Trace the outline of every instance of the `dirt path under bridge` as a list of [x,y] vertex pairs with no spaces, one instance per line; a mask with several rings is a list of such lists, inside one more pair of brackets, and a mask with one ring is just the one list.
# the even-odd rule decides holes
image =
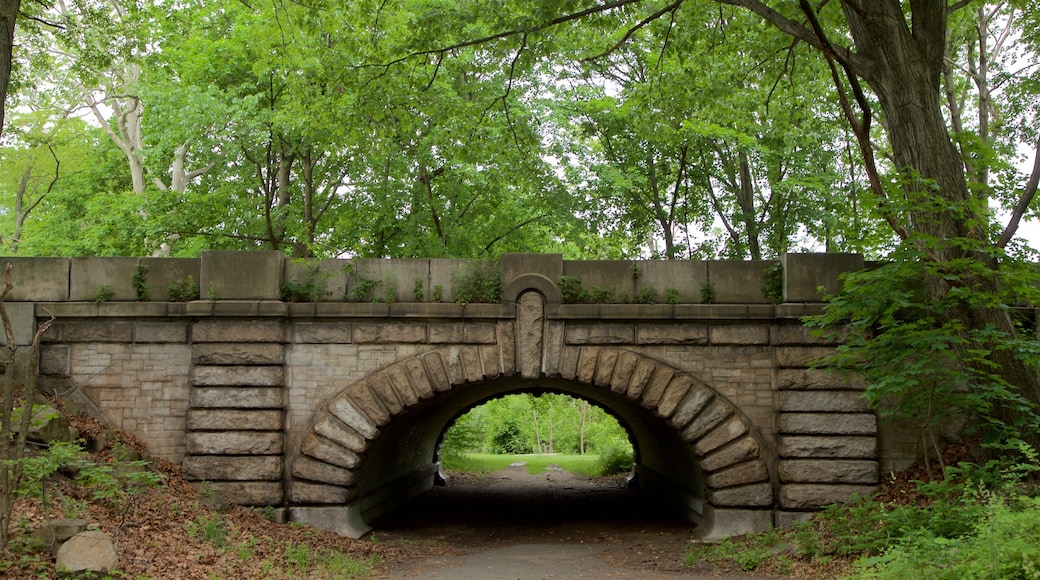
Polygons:
[[541,474],[529,475],[523,467],[515,466],[499,472],[484,475],[452,474],[446,486],[435,488],[375,523],[374,541],[393,542],[428,548],[428,556],[404,562],[378,577],[388,579],[421,578],[449,578],[454,580],[620,578],[649,580],[709,576],[712,570],[708,564],[684,565],[685,556],[694,539],[693,526],[653,500],[627,487],[624,477],[588,478],[553,469]]

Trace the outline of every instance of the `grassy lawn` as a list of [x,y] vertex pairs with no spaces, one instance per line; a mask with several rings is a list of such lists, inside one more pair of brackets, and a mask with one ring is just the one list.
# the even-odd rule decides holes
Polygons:
[[527,454],[509,455],[466,453],[460,458],[445,458],[444,463],[445,467],[452,470],[476,473],[494,472],[504,469],[515,463],[523,462],[528,473],[535,474],[544,472],[549,465],[556,465],[571,473],[589,476],[601,475],[602,471],[602,463],[601,456],[597,454],[576,455],[572,454]]

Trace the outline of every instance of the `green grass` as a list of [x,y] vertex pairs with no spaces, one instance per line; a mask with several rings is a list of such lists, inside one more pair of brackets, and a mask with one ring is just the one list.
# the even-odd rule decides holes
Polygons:
[[474,473],[484,473],[497,471],[507,468],[513,463],[525,462],[526,471],[531,474],[543,473],[549,465],[557,465],[567,471],[579,475],[593,476],[602,474],[602,457],[597,454],[578,455],[574,454],[528,454],[506,455],[475,453],[465,453],[462,457],[452,458],[445,458],[444,463],[446,468],[453,470]]

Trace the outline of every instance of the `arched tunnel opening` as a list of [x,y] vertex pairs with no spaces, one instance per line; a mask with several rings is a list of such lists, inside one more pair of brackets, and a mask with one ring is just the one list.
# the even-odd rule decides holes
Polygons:
[[[391,421],[369,447],[360,485],[363,501],[360,516],[378,532],[415,526],[479,527],[490,531],[519,526],[534,530],[571,523],[596,521],[599,525],[631,526],[632,522],[668,522],[693,528],[703,519],[705,502],[701,473],[694,452],[678,430],[635,400],[602,387],[561,379],[523,380],[515,377],[468,385],[411,407]],[[487,402],[518,394],[540,395],[546,393],[564,394],[591,403],[616,419],[632,448],[632,470],[618,477],[595,479],[548,471],[537,477],[529,476],[524,468],[512,468],[490,480],[449,473],[445,486],[436,486],[444,474],[441,463],[444,435],[461,416]]]

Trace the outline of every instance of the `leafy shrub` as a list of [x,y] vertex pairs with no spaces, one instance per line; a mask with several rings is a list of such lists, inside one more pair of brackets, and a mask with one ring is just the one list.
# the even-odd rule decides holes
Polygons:
[[584,287],[580,278],[575,276],[562,276],[560,279],[560,288],[562,300],[564,304],[577,304],[590,302],[588,293]]
[[456,273],[453,282],[453,294],[457,303],[496,303],[501,301],[501,276],[497,263],[488,261],[477,261]]
[[150,289],[147,283],[147,275],[149,268],[147,265],[139,263],[135,273],[132,277],[132,284],[134,287],[136,296],[138,301],[150,301]]
[[173,302],[184,302],[197,300],[201,297],[199,285],[190,274],[185,280],[175,282],[169,286],[168,292],[169,300]]
[[656,291],[650,287],[644,287],[636,293],[636,294],[633,298],[633,303],[638,304],[654,304],[656,300]]
[[783,276],[784,272],[782,263],[778,262],[769,267],[764,271],[762,291],[766,301],[772,304],[778,304],[783,302]]
[[706,282],[702,284],[700,291],[702,303],[707,304],[711,304],[715,303],[716,298],[715,291],[713,287],[710,282]]
[[674,288],[667,288],[665,294],[667,303],[673,305],[679,304],[680,300],[680,296],[678,290]]
[[633,455],[631,446],[615,445],[611,445],[600,453],[600,469],[601,475],[609,475],[619,473],[631,472],[633,465]]
[[413,286],[413,297],[415,302],[423,302],[424,298],[424,280],[420,277],[416,277]]
[[527,439],[522,432],[521,428],[515,422],[508,422],[503,425],[499,431],[492,436],[491,446],[493,453],[502,454],[522,454],[531,452],[531,448]]
[[96,290],[95,297],[96,303],[101,303],[106,302],[111,299],[114,294],[113,289],[109,286],[105,285],[100,285]]

